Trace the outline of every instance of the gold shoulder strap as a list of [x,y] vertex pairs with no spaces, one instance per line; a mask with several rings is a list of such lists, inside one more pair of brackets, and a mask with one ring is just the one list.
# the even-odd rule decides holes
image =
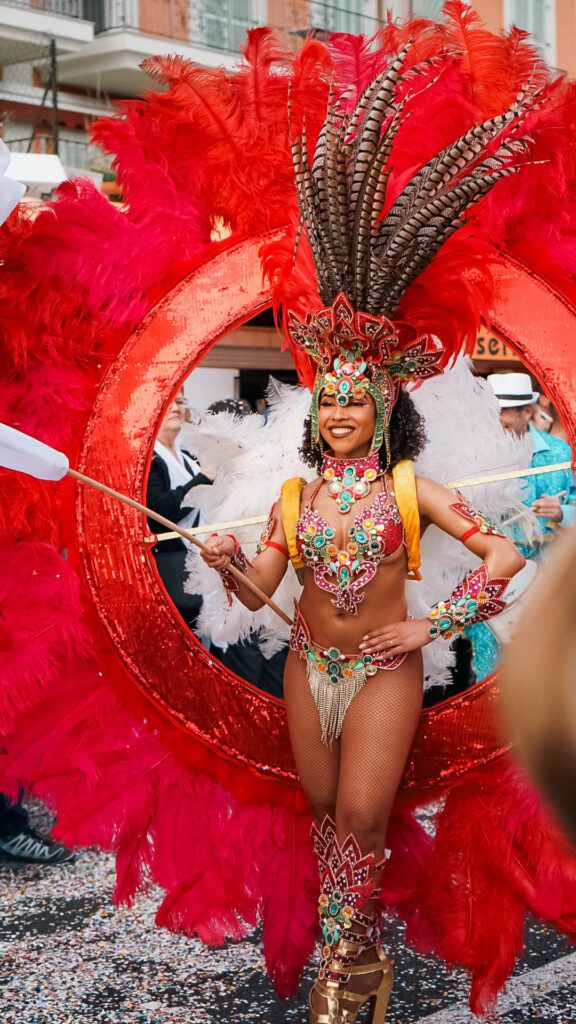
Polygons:
[[298,551],[296,541],[296,528],[300,513],[301,492],[307,481],[300,477],[294,477],[285,481],[281,488],[281,514],[290,558],[295,569],[303,568],[303,564]]
[[409,460],[402,460],[393,468],[392,472],[396,501],[404,527],[408,561],[407,579],[421,580],[419,569],[421,563],[420,548],[420,520],[413,463]]

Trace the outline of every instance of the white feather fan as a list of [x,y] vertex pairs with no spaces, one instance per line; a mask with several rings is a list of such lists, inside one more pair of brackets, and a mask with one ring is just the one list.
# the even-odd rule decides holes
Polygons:
[[[239,417],[226,413],[205,416],[199,427],[188,428],[185,447],[189,447],[203,466],[212,466],[214,473],[214,485],[194,489],[188,496],[188,503],[199,508],[204,521],[209,523],[230,521],[266,514],[279,495],[282,482],[292,476],[314,477],[314,471],[301,462],[298,451],[302,442],[304,421],[310,407],[310,393],[305,389],[283,384],[272,379],[267,393],[269,410],[267,422],[258,414]],[[225,592],[218,575],[204,564],[193,548],[186,559],[190,574],[185,588],[192,593],[202,593],[204,600],[197,627],[198,633],[224,648],[256,631],[264,654],[269,658],[287,642],[289,629],[269,608],[253,613],[235,600],[229,609]],[[275,602],[292,617],[294,599],[300,595],[301,587],[290,563],[285,577],[274,597]],[[234,528],[247,556],[252,557],[264,526]]]
[[[416,474],[443,483],[521,469],[530,466],[531,444],[529,438],[521,439],[504,431],[500,423],[498,403],[490,386],[481,378],[474,377],[469,359],[460,358],[443,375],[424,382],[411,396],[426,425],[427,445],[415,463]],[[407,583],[407,598],[410,615],[415,618],[424,617],[432,605],[449,595],[468,570],[480,562],[462,544],[432,525],[422,537],[422,581]],[[520,512],[527,513],[522,501],[524,486],[520,479],[489,483],[460,488],[463,494],[496,525]],[[453,661],[449,641],[439,639],[423,649],[426,685],[450,682],[449,668]],[[529,512],[514,524],[514,539],[518,541],[520,532],[527,543],[539,528],[537,518]]]

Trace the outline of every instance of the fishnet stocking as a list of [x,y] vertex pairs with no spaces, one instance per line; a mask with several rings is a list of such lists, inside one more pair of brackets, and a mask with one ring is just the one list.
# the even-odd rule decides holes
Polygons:
[[284,692],[291,745],[300,780],[315,820],[319,825],[327,813],[334,819],[335,815],[340,759],[340,742],[336,741],[330,750],[321,740],[321,732],[318,712],[307,680],[305,662],[292,650],[288,655],[284,675]]
[[418,723],[422,704],[422,666],[420,652],[410,653],[401,667],[393,671],[382,671],[370,678],[352,701],[346,715],[341,736],[330,749],[322,742],[318,713],[307,681],[305,663],[296,653],[290,652],[286,663],[284,687],[291,744],[300,780],[316,821],[320,824],[326,812],[336,820],[338,836],[341,842],[352,831],[364,852],[374,851],[378,860],[384,855],[386,833],[390,814]]
[[[374,851],[377,860],[384,856],[386,835],[390,815],[418,723],[422,705],[422,665],[421,652],[410,653],[401,667],[393,671],[382,671],[371,677],[352,701],[346,715],[341,736],[331,749],[321,742],[318,713],[306,678],[305,664],[295,652],[290,652],[285,669],[284,687],[291,744],[300,779],[317,825],[328,814],[335,819],[340,843],[352,832],[364,853]],[[368,974],[352,978],[348,987],[357,992],[369,991],[374,986],[374,975]],[[324,1000],[314,993],[314,1010],[325,1012]],[[372,962],[374,952],[369,950],[359,957],[359,962]],[[376,910],[373,903],[363,908],[363,913],[370,914]]]

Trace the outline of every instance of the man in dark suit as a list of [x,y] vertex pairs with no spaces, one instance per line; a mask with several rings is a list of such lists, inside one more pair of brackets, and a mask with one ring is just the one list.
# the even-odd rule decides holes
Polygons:
[[[153,510],[185,528],[192,528],[199,523],[199,513],[195,508],[181,506],[185,496],[195,487],[213,483],[208,474],[203,473],[193,455],[177,446],[176,441],[185,420],[188,406],[182,390],[168,408],[159,431],[150,470],[147,489],[147,504]],[[161,578],[168,593],[182,617],[190,627],[194,627],[202,601],[201,596],[185,593],[184,586],[186,575],[185,563],[187,550],[184,541],[178,538],[158,543],[152,548]],[[170,531],[149,519],[150,528],[157,536]]]

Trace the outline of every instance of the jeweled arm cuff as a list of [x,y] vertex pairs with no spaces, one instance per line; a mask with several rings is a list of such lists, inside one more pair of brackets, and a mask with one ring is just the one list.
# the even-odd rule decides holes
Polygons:
[[256,557],[269,547],[280,552],[288,561],[290,557],[289,551],[283,546],[270,539],[273,535],[276,523],[275,508],[273,504],[269,514],[265,530],[261,535],[256,550]]
[[485,517],[482,513],[477,510],[460,491],[457,491],[458,501],[450,504],[450,508],[464,518],[473,524],[460,538],[461,542],[465,543],[471,536],[479,532],[483,534],[488,534],[494,536],[505,537],[505,534]]
[[489,618],[500,613],[504,609],[506,602],[501,598],[511,580],[503,577],[490,577],[485,562],[469,572],[455,589],[447,601],[441,601],[429,611],[428,616],[430,621],[429,634],[432,639],[442,636],[448,638],[462,635],[466,627]]
[[[239,585],[237,580],[227,567],[218,571],[225,589],[229,606],[232,606],[232,597],[239,592]],[[250,563],[243,551],[236,537],[231,534],[226,535],[233,540],[235,545],[235,550],[230,557],[230,564],[245,573],[250,565]]]

